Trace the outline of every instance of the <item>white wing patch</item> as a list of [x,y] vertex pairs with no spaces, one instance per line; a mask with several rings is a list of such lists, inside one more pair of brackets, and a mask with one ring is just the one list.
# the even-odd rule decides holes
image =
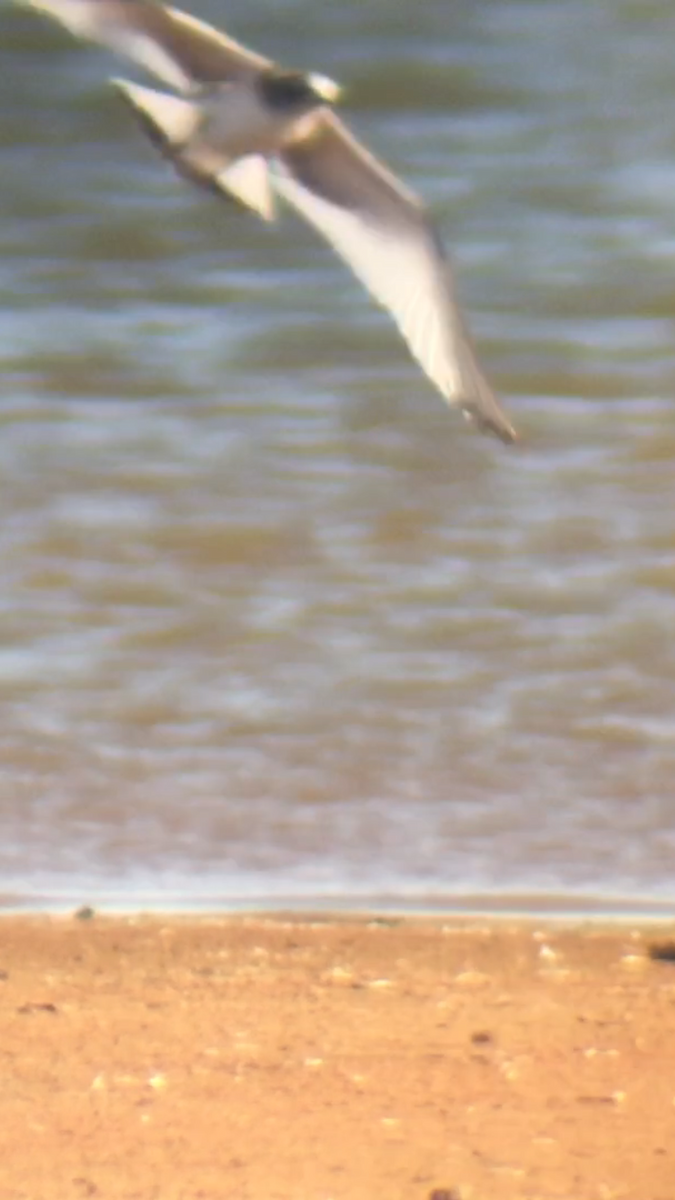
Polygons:
[[90,0],[18,0],[25,6],[44,13],[60,22],[76,36],[84,38],[90,37],[95,23],[92,19],[92,12]]
[[192,80],[179,66],[175,59],[163,50],[160,44],[148,35],[132,29],[117,28],[103,31],[94,35],[113,50],[136,61],[150,73],[178,91],[186,92],[192,89]]
[[284,164],[275,162],[273,168],[273,183],[278,192],[325,236],[375,298],[391,313],[404,336],[414,357],[448,401],[453,402],[460,396],[461,378],[456,359],[449,299],[441,273],[436,247],[422,222],[416,223],[411,216],[408,230],[402,227],[388,229],[377,225],[363,213],[335,205],[315,194],[295,180]]
[[271,60],[266,57],[248,49],[239,42],[201,20],[174,7],[167,7],[166,11],[170,16],[178,30],[183,29],[189,33],[192,32],[233,58],[237,60],[240,68],[255,72],[262,70],[271,65]]

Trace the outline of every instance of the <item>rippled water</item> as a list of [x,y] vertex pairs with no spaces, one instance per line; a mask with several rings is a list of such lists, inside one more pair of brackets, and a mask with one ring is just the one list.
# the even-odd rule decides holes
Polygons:
[[664,2],[421,0],[414,8],[386,1],[220,3],[195,0],[193,10],[282,61],[329,72],[348,85],[346,112],[354,128],[428,199],[442,226],[482,358],[524,439],[514,450],[482,438],[448,411],[408,358],[393,328],[314,235],[290,214],[270,229],[188,188],[151,152],[105,81],[120,65],[25,11],[0,12],[1,573],[0,888],[7,902],[111,901],[192,904],[294,896],[438,901],[471,893],[544,893],[674,899],[675,812],[675,11]]

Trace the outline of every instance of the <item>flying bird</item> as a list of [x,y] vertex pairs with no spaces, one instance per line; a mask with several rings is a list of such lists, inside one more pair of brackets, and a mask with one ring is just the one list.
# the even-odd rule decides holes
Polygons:
[[18,0],[26,6],[49,14],[75,34],[133,59],[173,90],[165,93],[124,80],[113,80],[150,138],[181,174],[269,221],[275,219],[277,195],[282,197],[325,237],[379,303],[391,313],[416,360],[447,401],[481,429],[510,444],[517,436],[482,372],[456,299],[451,272],[439,236],[421,200],[351,134],[334,110],[342,89],[324,75],[282,69],[199,19],[151,0]]

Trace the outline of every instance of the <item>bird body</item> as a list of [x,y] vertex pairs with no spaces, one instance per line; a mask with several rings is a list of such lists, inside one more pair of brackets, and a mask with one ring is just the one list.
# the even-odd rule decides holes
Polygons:
[[456,299],[450,269],[440,240],[420,199],[352,135],[333,109],[341,89],[325,76],[285,70],[187,13],[146,0],[19,0],[54,17],[74,33],[133,58],[179,94],[169,94],[122,80],[115,81],[148,135],[181,174],[270,220],[276,215],[275,196],[280,195],[323,235],[377,300],[391,313],[417,362],[446,399],[483,430],[511,443],[517,437],[481,370]]

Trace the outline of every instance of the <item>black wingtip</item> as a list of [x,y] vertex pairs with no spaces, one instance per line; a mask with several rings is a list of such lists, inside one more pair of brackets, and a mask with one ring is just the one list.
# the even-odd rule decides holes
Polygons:
[[497,438],[504,444],[513,445],[521,440],[515,429],[501,412],[495,415],[488,415],[483,409],[472,405],[466,404],[461,407],[465,418],[473,424],[482,432]]

